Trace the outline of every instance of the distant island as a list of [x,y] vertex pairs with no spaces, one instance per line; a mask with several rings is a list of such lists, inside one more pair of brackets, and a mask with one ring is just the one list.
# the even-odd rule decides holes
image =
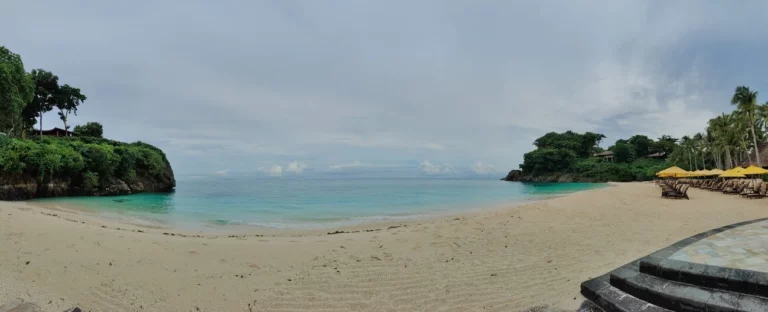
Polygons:
[[603,134],[588,132],[582,134],[569,131],[562,133],[551,132],[533,141],[537,149],[525,154],[520,169],[512,170],[501,180],[532,182],[606,182],[610,181],[623,182],[652,180],[657,172],[674,164],[689,171],[714,168],[729,169],[738,166],[756,165],[760,167],[767,165],[768,147],[768,103],[757,104],[757,92],[745,86],[738,86],[735,91],[730,103],[737,108],[729,114],[724,113],[710,120],[704,132],[678,139],[666,134],[655,140],[643,135],[634,135],[627,139],[620,139],[606,149],[599,147],[601,141],[606,138]]
[[[143,142],[125,143],[103,138],[103,126],[97,121],[75,126],[70,132],[69,115],[76,115],[79,107],[87,98],[79,89],[65,84],[60,86],[57,75],[39,68],[26,73],[20,56],[0,45],[0,200],[17,200],[57,196],[114,195],[148,192],[165,192],[173,190],[175,183],[173,171],[164,153],[158,148]],[[43,114],[56,109],[64,128],[43,129]],[[37,130],[33,127],[39,122],[40,126]]]

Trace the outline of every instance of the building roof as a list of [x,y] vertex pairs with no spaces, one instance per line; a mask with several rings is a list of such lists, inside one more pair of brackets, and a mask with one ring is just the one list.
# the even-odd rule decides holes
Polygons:
[[646,156],[644,157],[649,158],[654,158],[665,157],[666,153],[664,152],[656,152],[658,153],[653,153]]
[[[758,144],[761,163],[763,167],[768,167],[768,142],[760,142]],[[756,156],[754,150],[750,154],[748,158],[743,161],[739,166],[746,167],[750,165],[754,165],[757,166]],[[752,159],[752,163],[750,163],[749,159]]]
[[[64,132],[70,134],[75,134],[75,132],[71,131],[70,131],[56,127],[46,130],[42,130],[43,135],[48,134],[60,132]],[[32,132],[34,133],[38,133],[41,131],[38,129],[36,129]]]

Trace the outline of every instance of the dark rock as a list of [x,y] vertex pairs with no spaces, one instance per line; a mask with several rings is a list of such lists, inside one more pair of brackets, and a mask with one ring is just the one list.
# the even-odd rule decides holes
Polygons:
[[501,180],[508,181],[521,181],[522,173],[522,171],[520,170],[511,170],[506,177]]
[[145,192],[170,192],[177,186],[171,164],[166,161],[166,169],[155,176],[144,170],[137,170],[135,178],[129,180],[111,179],[100,189],[87,190],[73,185],[73,181],[62,177],[40,181],[39,177],[34,175],[0,174],[0,200],[24,200],[36,198],[64,196],[93,196],[124,195]]
[[506,177],[501,179],[505,181],[532,182],[609,182],[595,179],[579,177],[566,173],[554,173],[535,175],[525,174],[520,170],[511,170]]

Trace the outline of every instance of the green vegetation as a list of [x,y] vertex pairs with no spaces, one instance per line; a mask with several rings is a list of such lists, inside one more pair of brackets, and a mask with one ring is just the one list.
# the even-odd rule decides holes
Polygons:
[[[591,133],[580,134],[569,131],[564,133],[548,133],[533,142],[537,149],[524,155],[524,163],[520,165],[524,176],[533,177],[567,175],[576,180],[599,181],[624,181],[647,180],[654,178],[655,172],[675,164],[686,170],[694,170],[720,168],[724,170],[748,164],[764,165],[760,153],[768,138],[768,102],[761,105],[757,104],[758,93],[745,86],[738,86],[735,90],[730,103],[737,108],[732,112],[710,119],[704,132],[678,139],[665,135],[655,140],[642,135],[635,135],[626,140],[620,139],[607,149],[613,153],[613,159],[601,159],[592,155],[604,151],[598,145],[605,136],[601,134]],[[653,153],[665,153],[666,160],[643,158]]]
[[605,136],[601,134],[588,132],[583,134],[568,131],[564,133],[548,133],[534,142],[538,149],[524,155],[524,162],[520,167],[525,175],[542,176],[569,175],[573,180],[588,181],[624,181],[651,180],[656,172],[669,166],[665,160],[641,158],[651,153],[664,152],[670,149],[674,150],[676,139],[665,136],[656,141],[641,135],[636,135],[626,140],[618,140],[608,150],[613,152],[613,160],[597,158],[594,154],[603,151],[598,145]]
[[0,46],[0,132],[13,137],[24,137],[32,132],[39,117],[40,131],[43,131],[43,118],[45,113],[57,108],[59,117],[63,123],[63,129],[69,130],[68,117],[72,114],[76,115],[78,108],[87,98],[80,89],[66,84],[59,86],[59,77],[50,72],[43,69],[35,69],[28,73],[25,72],[21,57],[4,47]]
[[0,46],[0,132],[10,132],[22,128],[21,112],[33,96],[34,85],[30,77],[24,70],[23,63],[19,55],[13,53],[4,47]]
[[111,179],[119,179],[128,182],[133,181],[137,176],[137,172],[152,175],[160,175],[167,167],[167,161],[163,152],[153,146],[142,142],[130,143],[125,143],[103,139],[84,137],[63,137],[59,138],[47,137],[37,140],[0,137],[0,175],[31,176],[36,177],[40,182],[49,181],[53,179],[68,180],[76,187],[81,187],[88,190],[104,188]]
[[172,188],[173,177],[166,174],[169,170],[166,156],[158,148],[142,142],[126,143],[103,139],[103,126],[96,122],[75,126],[75,136],[49,137],[38,135],[33,139],[26,139],[30,135],[35,136],[34,127],[38,118],[42,130],[43,114],[56,108],[65,130],[69,130],[68,117],[72,114],[76,115],[78,108],[87,98],[79,89],[66,84],[59,86],[59,77],[48,71],[39,68],[26,73],[20,56],[0,46],[0,182],[10,184],[16,181],[35,181],[40,185],[52,181],[67,182],[69,187],[84,190],[86,194],[115,185],[115,178],[127,183],[146,181],[167,181]]
[[682,137],[679,143],[679,148],[669,155],[669,162],[689,170],[718,168],[723,169],[729,169],[739,165],[753,164],[760,166],[767,165],[761,157],[765,143],[768,138],[768,102],[761,105],[757,103],[758,92],[744,86],[740,86],[735,89],[731,102],[736,108],[733,112],[721,115],[709,120],[707,127],[704,132]]
[[83,136],[97,138],[102,138],[103,134],[103,127],[100,123],[96,122],[89,122],[84,125],[79,125],[74,127],[74,132],[79,136]]

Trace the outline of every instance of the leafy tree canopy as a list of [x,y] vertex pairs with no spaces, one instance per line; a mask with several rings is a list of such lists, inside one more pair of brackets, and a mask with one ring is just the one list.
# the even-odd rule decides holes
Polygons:
[[570,131],[562,133],[550,132],[534,141],[534,145],[538,148],[542,149],[546,148],[559,149],[564,149],[570,151],[579,157],[586,157],[591,156],[594,152],[594,150],[605,136],[601,134],[588,132],[581,134]]
[[628,143],[633,146],[637,157],[642,157],[650,154],[655,152],[655,142],[651,139],[646,136],[642,135],[635,135],[629,138]]
[[87,97],[81,93],[80,88],[75,88],[65,84],[59,88],[58,92],[54,95],[55,101],[55,105],[59,110],[58,114],[61,120],[63,121],[65,130],[69,130],[69,126],[67,124],[68,117],[70,113],[77,115],[77,109],[79,105],[87,99]]
[[636,157],[636,150],[635,146],[628,141],[619,140],[614,146],[613,149],[614,157],[617,162],[624,162],[624,163],[633,161]]
[[521,168],[524,172],[534,174],[548,173],[566,169],[577,159],[577,156],[571,151],[567,149],[545,148],[540,148],[528,153],[524,154],[524,162]]
[[89,122],[84,125],[78,125],[74,127],[74,131],[77,135],[81,136],[97,138],[102,138],[103,134],[103,127],[100,123],[96,122]]
[[13,132],[14,129],[20,130],[21,126],[21,113],[27,103],[32,99],[34,86],[29,76],[25,71],[21,57],[0,45],[0,132]]
[[606,137],[601,134],[588,132],[583,134],[568,131],[563,133],[550,132],[539,138],[534,143],[537,149],[524,155],[524,162],[519,166],[525,175],[567,174],[579,179],[595,181],[627,181],[652,179],[655,173],[668,165],[665,160],[655,159],[643,159],[642,157],[655,152],[668,150],[672,151],[677,150],[677,140],[669,136],[664,136],[657,142],[643,135],[635,135],[627,139],[620,139],[607,149],[613,152],[614,159],[601,159],[592,155],[603,150],[598,144]]

